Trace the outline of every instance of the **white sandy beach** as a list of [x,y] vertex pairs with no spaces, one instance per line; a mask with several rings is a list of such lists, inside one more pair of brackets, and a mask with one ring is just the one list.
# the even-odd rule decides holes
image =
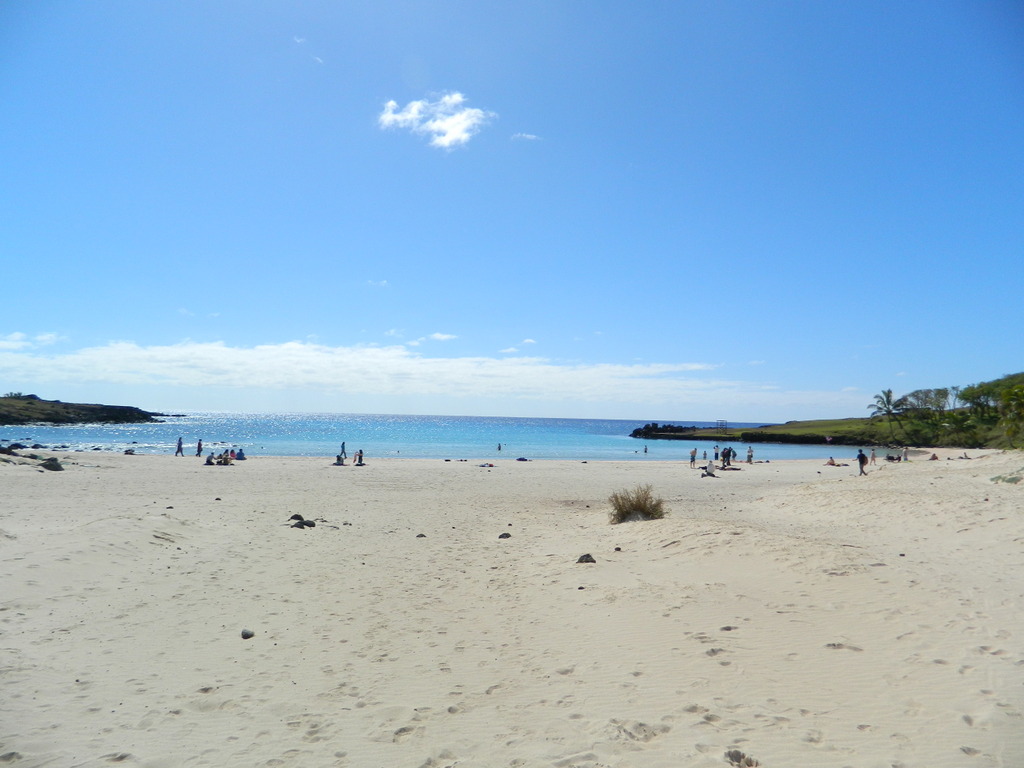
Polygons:
[[[230,467],[206,467],[196,458],[58,452],[66,471],[48,473],[29,463],[0,463],[0,763],[18,768],[123,765],[155,767],[230,766],[668,768],[727,766],[726,751],[738,748],[767,768],[869,768],[1020,767],[1024,762],[1024,485],[992,479],[1024,474],[1024,454],[991,451],[973,459],[874,465],[869,476],[804,460],[747,465],[712,480],[677,462],[458,462],[368,459],[367,467],[331,467],[331,459],[258,458]],[[608,495],[647,482],[670,509],[665,520],[608,525]],[[318,522],[316,528],[290,528],[294,512]],[[587,552],[597,563],[576,563]]]

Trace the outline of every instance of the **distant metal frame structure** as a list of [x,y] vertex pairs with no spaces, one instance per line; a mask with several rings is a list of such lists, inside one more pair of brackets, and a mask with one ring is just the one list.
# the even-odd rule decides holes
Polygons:
[[723,431],[728,430],[728,421],[720,419],[716,421],[716,429]]

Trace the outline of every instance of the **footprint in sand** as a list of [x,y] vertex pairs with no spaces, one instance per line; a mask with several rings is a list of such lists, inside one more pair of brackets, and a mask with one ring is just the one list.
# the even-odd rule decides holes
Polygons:
[[625,720],[611,719],[605,730],[609,738],[619,740],[637,741],[646,743],[670,730],[670,726],[664,724],[652,725],[633,720],[623,721]]
[[859,647],[845,644],[843,643],[829,643],[824,646],[830,649],[844,649],[859,652],[863,651],[863,649]]

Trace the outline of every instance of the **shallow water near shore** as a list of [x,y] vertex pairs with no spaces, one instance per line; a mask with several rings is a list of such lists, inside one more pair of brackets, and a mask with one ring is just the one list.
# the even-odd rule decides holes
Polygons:
[[[296,413],[260,414],[193,412],[149,424],[81,425],[37,425],[0,427],[0,439],[76,451],[123,451],[131,449],[138,453],[174,453],[178,437],[183,437],[186,456],[195,456],[198,439],[203,439],[204,453],[226,447],[243,448],[248,455],[305,456],[335,456],[344,440],[348,455],[362,449],[367,458],[501,459],[652,460],[688,461],[691,448],[697,447],[699,459],[714,452],[715,445],[707,441],[638,440],[628,436],[632,430],[644,424],[630,420]],[[854,446],[754,444],[754,460],[850,458],[857,452]],[[662,422],[707,427],[713,423],[678,421]],[[747,445],[736,445],[739,460],[745,460]],[[736,423],[731,427],[753,427],[761,425]]]

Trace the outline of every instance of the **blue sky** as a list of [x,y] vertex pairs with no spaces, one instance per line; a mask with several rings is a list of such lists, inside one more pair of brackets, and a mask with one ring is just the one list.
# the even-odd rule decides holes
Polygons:
[[970,384],[1024,369],[1024,293],[1024,9],[1015,2],[602,2],[244,2],[7,0],[0,8],[0,241],[5,281],[0,337],[0,389],[72,401],[120,403],[165,410],[316,411],[754,421],[861,416],[877,391]]

